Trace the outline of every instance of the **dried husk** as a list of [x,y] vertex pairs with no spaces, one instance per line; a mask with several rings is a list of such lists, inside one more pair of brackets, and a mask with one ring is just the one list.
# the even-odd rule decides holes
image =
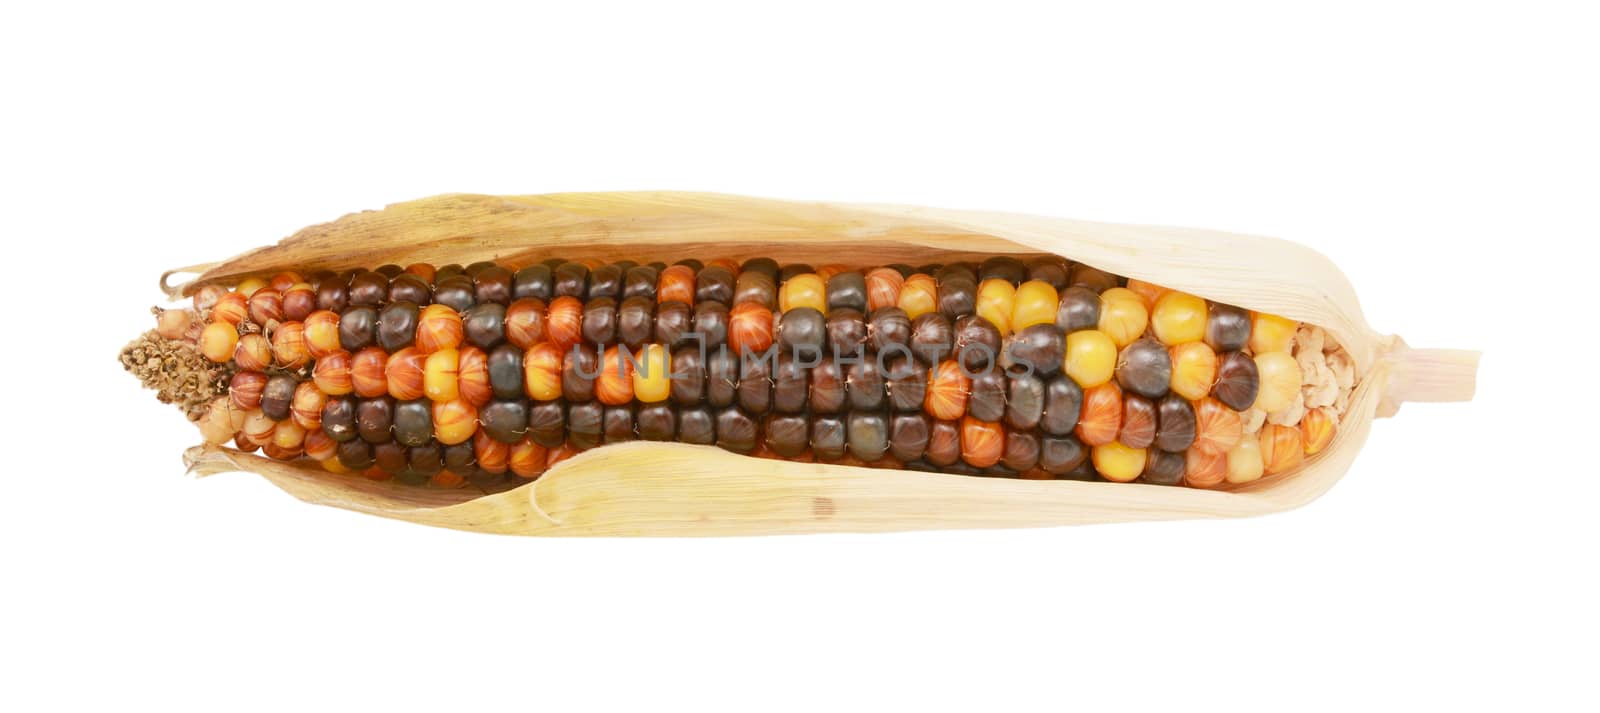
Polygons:
[[[1376,417],[1392,415],[1402,401],[1458,401],[1471,399],[1478,355],[1474,352],[1409,349],[1401,339],[1377,334],[1365,322],[1354,290],[1330,260],[1305,247],[1276,239],[1180,228],[1120,225],[1021,215],[897,206],[793,202],[703,193],[631,192],[522,196],[444,195],[353,214],[222,262],[174,270],[161,279],[173,299],[211,282],[227,284],[284,270],[341,269],[390,263],[467,263],[479,260],[531,261],[552,256],[634,260],[761,256],[816,263],[885,264],[977,259],[1000,253],[1052,253],[1114,272],[1239,306],[1322,326],[1349,352],[1359,379],[1333,443],[1296,472],[1225,491],[1132,484],[997,479],[749,458],[706,446],[638,442],[600,447],[563,462],[533,482],[499,494],[418,488],[331,474],[312,463],[284,463],[222,447],[199,446],[185,454],[191,470],[202,475],[237,470],[254,472],[304,501],[441,527],[508,534],[689,536],[1039,526],[1124,521],[1259,515],[1297,507],[1321,495],[1348,470]],[[182,285],[167,284],[180,271],[198,275]]]

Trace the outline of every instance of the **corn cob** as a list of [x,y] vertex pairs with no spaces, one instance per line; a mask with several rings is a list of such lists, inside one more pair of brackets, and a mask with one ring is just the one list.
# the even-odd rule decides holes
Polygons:
[[914,266],[786,265],[770,259],[652,262],[547,259],[534,264],[384,265],[368,270],[280,274],[196,290],[191,310],[158,310],[158,329],[122,354],[131,369],[155,343],[226,386],[183,402],[211,444],[226,443],[280,460],[313,459],[330,471],[415,485],[497,491],[531,480],[578,451],[639,439],[709,445],[754,456],[991,476],[1225,487],[1291,471],[1330,443],[1356,383],[1339,346],[1319,329],[1043,255]]
[[[518,196],[448,195],[352,214],[226,261],[172,271],[161,279],[169,298],[195,298],[194,308],[159,310],[156,329],[123,351],[124,366],[197,421],[209,442],[184,454],[192,472],[251,471],[301,500],[436,526],[514,534],[707,535],[1042,525],[1260,514],[1298,507],[1322,494],[1350,468],[1375,418],[1393,416],[1402,402],[1470,400],[1477,354],[1413,348],[1366,325],[1353,288],[1326,258],[1287,242],[1224,233],[925,208],[788,202],[723,195],[657,192]],[[625,307],[633,293],[593,306],[589,284],[655,259],[656,278],[653,311]],[[670,383],[602,381],[566,369],[643,363],[646,355],[672,368]],[[552,277],[547,301],[496,294],[505,277],[542,264]],[[784,348],[814,344],[858,348],[871,364],[783,357]],[[1055,376],[1015,374],[1018,356],[1034,364],[1058,348],[1062,359]],[[729,351],[668,348],[702,329]],[[740,349],[779,349],[763,368],[744,363]],[[499,319],[506,342],[518,349],[478,347]],[[948,345],[955,352],[936,362],[915,357],[927,345]],[[1027,280],[1009,266],[985,272],[991,257],[1021,260]],[[1156,344],[1168,350],[1167,393],[1155,397],[1163,367]],[[341,445],[362,473],[337,474]],[[553,285],[582,275],[583,287],[558,296]],[[522,395],[505,388],[521,356]],[[425,265],[485,260],[494,267],[439,268]],[[890,306],[906,313],[876,324],[873,317]],[[524,405],[528,418],[524,439],[514,439]],[[343,290],[343,309],[318,309]],[[179,271],[196,275],[181,286],[167,283]],[[1128,479],[1145,486],[1074,481]]]

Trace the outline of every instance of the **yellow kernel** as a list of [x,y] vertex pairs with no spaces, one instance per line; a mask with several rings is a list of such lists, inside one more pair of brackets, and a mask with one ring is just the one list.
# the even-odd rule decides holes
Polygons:
[[235,289],[239,293],[248,297],[261,288],[267,287],[269,283],[264,279],[256,277],[250,277],[239,282]]
[[1289,351],[1292,339],[1297,329],[1297,323],[1282,317],[1263,313],[1253,313],[1249,345],[1252,352],[1258,354]]
[[670,375],[671,371],[670,354],[663,345],[652,343],[644,346],[642,353],[638,358],[638,367],[633,370],[632,378],[634,398],[643,403],[656,403],[666,400],[670,393]]
[[1225,478],[1228,482],[1237,484],[1249,482],[1259,479],[1264,473],[1264,464],[1258,439],[1254,438],[1245,438],[1227,452],[1226,459],[1227,465]]
[[1118,356],[1118,348],[1109,336],[1099,330],[1081,330],[1067,335],[1063,371],[1081,386],[1087,389],[1109,382],[1113,376]]
[[1092,458],[1095,469],[1102,477],[1115,482],[1130,482],[1136,479],[1144,470],[1147,454],[1144,449],[1131,448],[1117,441],[1093,447]]
[[1169,291],[1158,298],[1151,312],[1150,326],[1158,340],[1168,345],[1176,345],[1202,341],[1205,334],[1208,316],[1208,308],[1204,299],[1183,292]]
[[437,402],[446,402],[456,400],[459,395],[459,352],[454,349],[444,349],[428,355],[424,365],[424,394],[431,400]]
[[226,362],[233,356],[238,340],[238,334],[235,326],[226,322],[211,322],[204,329],[201,335],[200,344],[202,354],[210,361],[220,363]]
[[307,431],[291,420],[285,420],[277,423],[274,429],[271,442],[278,447],[288,451],[299,451],[303,446]]
[[826,284],[821,276],[814,273],[805,273],[791,277],[784,282],[779,292],[779,303],[780,311],[787,311],[794,308],[807,307],[826,313]]
[[1042,280],[1030,280],[1017,287],[1015,294],[1015,303],[1011,320],[1012,329],[1018,331],[1037,324],[1054,324],[1059,300],[1058,292],[1051,284]]
[[1218,361],[1216,354],[1202,342],[1196,341],[1186,343],[1173,347],[1170,351],[1172,366],[1170,386],[1172,391],[1189,400],[1200,400],[1207,396],[1216,380]]
[[980,283],[976,297],[975,313],[995,326],[1003,339],[1012,333],[1011,319],[1015,301],[1015,288],[1009,281],[991,278]]
[[336,456],[319,461],[323,468],[331,473],[340,474],[347,474],[351,471],[341,463]]
[[1148,312],[1141,297],[1127,288],[1112,288],[1101,294],[1102,299],[1099,329],[1112,339],[1119,349],[1128,345],[1137,340],[1144,332],[1148,324]]
[[932,276],[919,273],[907,277],[901,286],[896,305],[912,319],[938,309],[937,283]]
[[1301,387],[1302,374],[1296,360],[1285,351],[1274,351],[1258,354],[1254,357],[1259,377],[1259,387],[1254,407],[1270,414],[1287,407],[1292,404]]

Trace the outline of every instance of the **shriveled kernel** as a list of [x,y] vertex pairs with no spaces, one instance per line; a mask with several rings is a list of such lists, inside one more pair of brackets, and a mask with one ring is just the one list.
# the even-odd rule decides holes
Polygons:
[[822,277],[814,272],[792,276],[784,282],[779,291],[779,309],[783,312],[802,307],[809,307],[823,313],[827,312],[826,283]]
[[1003,279],[991,278],[980,283],[976,295],[975,313],[990,322],[999,332],[1002,338],[1009,336],[1013,330],[1011,320],[1015,305],[1015,295],[1016,289],[1011,282]]
[[459,352],[454,349],[443,349],[427,355],[424,367],[424,392],[429,399],[436,402],[449,402],[459,398]]
[[1254,438],[1247,438],[1242,440],[1226,452],[1226,469],[1225,478],[1229,483],[1240,484],[1258,480],[1264,473],[1264,463],[1258,439]]
[[1138,478],[1144,470],[1146,461],[1146,450],[1132,447],[1114,441],[1092,447],[1092,459],[1095,469],[1102,477],[1115,482],[1130,482]]
[[228,294],[228,290],[220,285],[211,284],[199,287],[192,296],[192,303],[196,314],[203,314],[212,309],[224,295]]
[[1216,381],[1218,361],[1215,353],[1204,342],[1191,342],[1170,348],[1170,354],[1172,369],[1170,387],[1172,391],[1187,399],[1198,400],[1206,397]]
[[936,280],[928,274],[916,273],[906,278],[900,288],[896,305],[914,320],[921,315],[937,311],[938,307],[938,292]]
[[156,331],[163,339],[181,339],[188,330],[194,314],[186,309],[166,309],[157,311],[157,324]]
[[1319,453],[1329,445],[1336,434],[1337,428],[1336,419],[1328,408],[1317,408],[1307,411],[1300,422],[1299,427],[1301,431],[1305,455],[1310,456]]
[[1269,424],[1262,427],[1258,437],[1265,473],[1271,475],[1286,472],[1300,465],[1305,456],[1300,430],[1294,427]]
[[233,325],[226,322],[212,322],[206,326],[202,332],[200,340],[200,347],[202,355],[210,361],[218,363],[225,363],[233,357],[239,338],[237,330]]
[[1058,291],[1049,283],[1042,280],[1029,280],[1016,287],[1011,324],[1013,330],[1018,332],[1035,325],[1054,324],[1059,303]]
[[1255,354],[1254,361],[1259,377],[1259,387],[1254,406],[1270,414],[1291,405],[1300,392],[1302,374],[1296,360],[1283,350]]
[[1293,337],[1297,329],[1297,323],[1285,318],[1263,313],[1253,313],[1249,345],[1252,352],[1257,355],[1274,352],[1285,352],[1289,351]]
[[1101,305],[1099,329],[1112,339],[1118,348],[1124,347],[1138,339],[1145,331],[1148,325],[1148,312],[1141,298],[1135,293],[1125,288],[1111,288],[1101,294]]
[[1081,386],[1091,388],[1109,382],[1114,375],[1118,357],[1118,347],[1108,335],[1098,330],[1082,330],[1067,335],[1063,371]]
[[1190,294],[1176,291],[1170,291],[1158,297],[1150,314],[1150,327],[1157,339],[1170,346],[1202,341],[1205,335],[1208,315],[1206,300]]

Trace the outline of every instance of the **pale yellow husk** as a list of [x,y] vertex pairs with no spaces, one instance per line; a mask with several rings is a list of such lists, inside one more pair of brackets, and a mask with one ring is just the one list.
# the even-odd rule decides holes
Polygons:
[[[792,202],[702,193],[630,192],[515,196],[449,195],[402,203],[308,228],[281,242],[219,263],[175,270],[162,277],[163,289],[176,298],[207,282],[232,283],[248,275],[267,276],[283,270],[340,269],[390,263],[467,263],[479,260],[529,261],[550,257],[655,260],[766,257],[815,263],[875,264],[940,262],[1009,253],[1049,253],[1208,298],[1321,326],[1349,351],[1361,376],[1334,443],[1296,472],[1227,492],[1133,484],[1014,480],[787,462],[740,456],[710,447],[641,442],[601,447],[561,463],[534,482],[500,494],[422,489],[329,474],[313,463],[284,463],[219,447],[193,447],[185,458],[197,474],[241,470],[257,473],[301,500],[430,525],[505,534],[690,536],[1037,526],[1264,514],[1297,507],[1321,495],[1348,470],[1376,417],[1392,415],[1402,401],[1460,401],[1472,397],[1478,355],[1474,352],[1409,349],[1400,339],[1379,335],[1366,324],[1353,288],[1332,262],[1308,248],[1281,240],[1202,230],[1109,224],[1020,215],[898,206]],[[168,284],[179,271],[196,274],[186,284]]]

